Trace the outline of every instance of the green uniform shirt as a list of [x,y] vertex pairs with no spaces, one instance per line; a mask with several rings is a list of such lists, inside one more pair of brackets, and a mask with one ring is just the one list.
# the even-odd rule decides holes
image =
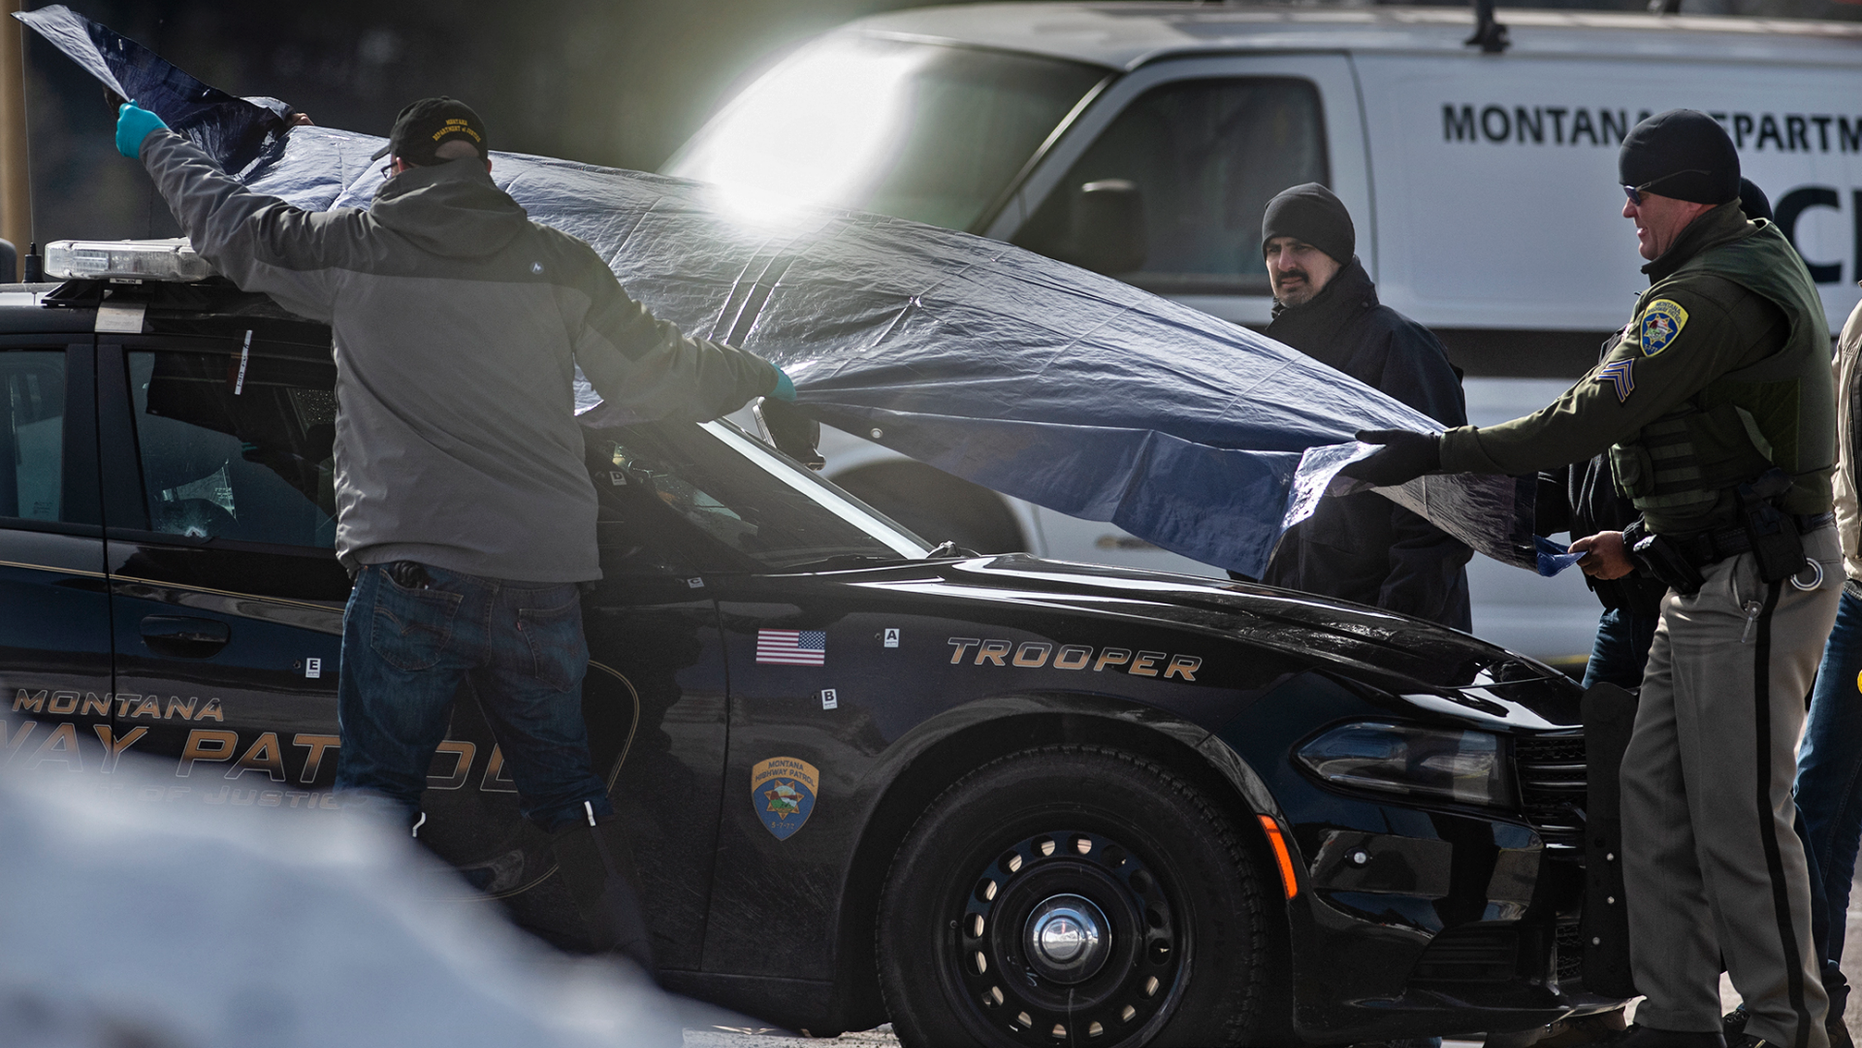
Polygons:
[[[1550,405],[1534,414],[1490,427],[1459,427],[1445,432],[1441,447],[1442,471],[1526,475],[1589,459],[1616,444],[1635,444],[1644,426],[1702,400],[1726,399],[1725,384],[1702,398],[1708,387],[1781,351],[1794,336],[1788,304],[1804,314],[1816,294],[1807,274],[1775,295],[1790,300],[1784,306],[1747,285],[1777,283],[1762,275],[1748,282],[1712,270],[1737,270],[1741,244],[1754,236],[1784,240],[1773,225],[1748,223],[1735,200],[1696,217],[1664,255],[1643,268],[1653,283],[1638,301],[1635,319],[1614,337],[1599,364]],[[1788,500],[1792,512],[1818,512],[1829,507],[1828,469],[1834,436],[1829,411],[1796,409],[1803,394],[1828,393],[1828,355],[1814,365],[1820,375],[1795,376],[1783,398],[1792,408],[1782,413],[1775,408],[1781,396],[1774,390],[1766,410],[1755,409],[1763,422],[1775,463],[1797,478],[1801,490]],[[1660,523],[1650,514],[1650,529],[1679,535],[1735,523],[1736,506],[1729,494],[1713,505]],[[1819,339],[1827,355],[1827,328],[1818,302],[1812,316],[1800,321],[1799,339]],[[1789,264],[1802,268],[1792,253]]]

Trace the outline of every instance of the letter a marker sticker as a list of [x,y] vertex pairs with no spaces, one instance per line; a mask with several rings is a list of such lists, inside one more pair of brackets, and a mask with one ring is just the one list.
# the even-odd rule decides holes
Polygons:
[[786,840],[804,825],[814,809],[818,788],[818,771],[811,763],[792,757],[773,757],[752,767],[751,799],[753,808],[766,829],[779,840]]

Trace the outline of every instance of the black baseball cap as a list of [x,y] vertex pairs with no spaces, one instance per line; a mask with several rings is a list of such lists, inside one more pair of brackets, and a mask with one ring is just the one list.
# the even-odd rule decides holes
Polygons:
[[437,162],[435,153],[439,146],[454,140],[466,141],[474,146],[482,159],[489,159],[488,140],[484,125],[474,110],[461,101],[445,96],[420,99],[404,107],[397,116],[387,144],[372,156],[377,159],[390,154],[417,166],[429,166]]

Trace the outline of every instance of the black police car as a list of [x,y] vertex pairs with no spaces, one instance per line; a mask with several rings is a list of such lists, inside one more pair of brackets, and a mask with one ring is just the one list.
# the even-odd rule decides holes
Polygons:
[[[1522,1029],[1598,1003],[1578,986],[1579,826],[1585,786],[1576,687],[1552,670],[1457,633],[1401,616],[1253,585],[933,548],[728,422],[587,429],[588,469],[601,498],[602,581],[584,604],[593,659],[584,702],[595,751],[641,875],[667,986],[816,1034],[892,1021],[909,1044],[1333,1043],[1427,1032]],[[333,368],[328,330],[218,281],[124,283],[109,274],[204,276],[190,253],[161,245],[61,245],[65,284],[0,288],[0,682],[11,717],[0,760],[46,772],[107,776],[126,752],[170,762],[171,783],[139,789],[154,803],[276,807],[284,817],[331,818],[341,614],[350,584],[332,556]],[[577,944],[542,836],[517,817],[513,786],[475,700],[463,695],[430,777],[422,840],[463,872],[460,896],[500,901],[525,926],[572,949]]]

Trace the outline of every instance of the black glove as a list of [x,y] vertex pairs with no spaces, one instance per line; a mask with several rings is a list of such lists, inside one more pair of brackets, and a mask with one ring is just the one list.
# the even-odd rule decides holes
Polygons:
[[1356,439],[1362,443],[1384,445],[1367,458],[1350,463],[1340,470],[1341,474],[1351,478],[1364,480],[1376,486],[1394,486],[1440,469],[1440,435],[1399,430],[1367,430],[1356,433]]

